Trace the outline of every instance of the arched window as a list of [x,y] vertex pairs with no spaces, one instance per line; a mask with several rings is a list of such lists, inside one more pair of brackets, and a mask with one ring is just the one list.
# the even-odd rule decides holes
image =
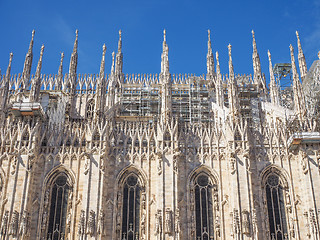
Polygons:
[[52,183],[50,195],[49,200],[50,198],[49,214],[47,230],[47,238],[53,240],[58,240],[65,239],[66,220],[67,216],[69,195],[71,192],[71,186],[65,173],[59,173],[55,178]]
[[191,190],[192,194],[191,198],[191,203],[194,204],[194,215],[195,223],[192,224],[196,227],[193,231],[195,231],[195,240],[209,240],[214,239],[214,223],[213,221],[215,212],[214,211],[214,205],[218,207],[218,195],[216,186],[212,182],[208,175],[204,173],[200,173],[195,177],[193,181],[193,185]]
[[269,228],[270,239],[280,240],[287,239],[288,235],[287,223],[286,218],[286,211],[284,199],[284,194],[285,192],[283,184],[278,174],[271,172],[267,177],[265,182],[265,186],[267,205]]
[[92,118],[94,113],[94,102],[91,98],[91,100],[89,100],[86,110],[86,117],[88,118]]
[[122,210],[121,233],[121,239],[132,240],[136,239],[140,239],[140,209],[141,187],[138,178],[135,174],[130,174],[123,183],[122,190]]

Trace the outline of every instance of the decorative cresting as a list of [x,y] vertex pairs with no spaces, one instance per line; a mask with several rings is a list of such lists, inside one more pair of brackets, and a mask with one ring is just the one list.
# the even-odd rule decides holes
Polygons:
[[146,238],[147,224],[147,206],[146,202],[145,181],[144,179],[138,170],[132,167],[130,167],[122,173],[120,178],[118,182],[118,189],[116,199],[117,204],[115,211],[116,220],[115,229],[116,239],[127,240],[144,239]]
[[189,222],[191,223],[189,227],[189,239],[203,240],[220,239],[220,213],[219,204],[218,187],[217,180],[212,175],[208,173],[205,168],[200,168],[192,174],[190,179],[189,194],[189,207],[190,213],[188,214]]
[[295,236],[294,223],[290,221],[292,213],[292,206],[290,197],[289,186],[287,181],[283,173],[278,167],[274,166],[269,166],[262,174],[262,186],[264,194],[264,201],[265,205],[264,207],[266,219],[265,218],[267,233],[269,239],[280,240],[284,239],[288,239]]
[[73,182],[69,173],[65,169],[59,168],[51,172],[47,178],[45,186],[43,199],[42,204],[42,214],[40,214],[40,222],[41,224],[40,229],[41,239],[59,240],[64,239],[69,239],[69,235],[71,226],[72,202]]

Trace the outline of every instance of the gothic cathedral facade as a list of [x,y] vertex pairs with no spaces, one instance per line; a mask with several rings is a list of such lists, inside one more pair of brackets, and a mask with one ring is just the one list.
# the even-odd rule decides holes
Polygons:
[[160,74],[125,75],[122,70],[123,64],[122,41],[120,32],[117,52],[112,54],[112,71],[106,75],[105,66],[106,48],[104,44],[99,75],[81,75],[77,74],[78,48],[78,31],[76,36],[68,73],[63,75],[63,52],[57,75],[41,75],[42,58],[44,51],[43,45],[35,74],[31,76],[34,30],[21,75],[11,75],[12,53],[6,73],[0,77],[0,239],[46,239],[51,240],[72,239],[87,240],[91,239],[138,240],[225,240],[229,239],[248,240],[320,239],[320,122],[319,118],[320,60],[316,60],[308,72],[298,33],[298,69],[295,62],[294,50],[290,44],[291,63],[286,65],[290,70],[292,85],[285,89],[281,89],[269,55],[270,85],[262,72],[254,32],[253,37],[253,63],[254,75],[235,75],[232,62],[231,45],[229,45],[229,75],[223,75],[220,70],[218,51],[214,57],[208,30],[207,74],[200,76],[170,73],[166,31],[164,35]]

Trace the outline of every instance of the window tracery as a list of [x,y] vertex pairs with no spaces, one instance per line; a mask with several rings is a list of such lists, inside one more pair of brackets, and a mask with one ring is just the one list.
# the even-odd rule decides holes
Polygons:
[[91,99],[88,103],[86,110],[86,117],[89,119],[93,117],[94,111],[94,101],[92,100]]
[[268,216],[269,231],[269,235],[270,239],[280,240],[288,238],[288,231],[286,215],[285,192],[284,185],[280,178],[278,174],[271,172],[267,177],[265,183],[266,204]]
[[216,185],[213,184],[210,178],[207,174],[202,172],[195,177],[191,189],[191,208],[192,212],[191,221],[192,219],[191,227],[192,225],[191,233],[195,239],[204,240],[215,239],[215,235],[219,233],[215,232],[214,220],[219,216],[218,210],[219,212],[218,203],[218,194]]
[[120,188],[117,195],[118,207],[117,206],[116,223],[117,239],[133,240],[143,238],[145,234],[145,230],[146,222],[145,224],[146,201],[144,189],[140,179],[136,173],[131,172],[124,176],[120,184]]
[[42,223],[43,229],[46,228],[46,235],[48,239],[54,240],[58,240],[65,239],[68,233],[66,230],[66,224],[68,212],[70,212],[71,204],[72,188],[67,176],[65,173],[58,173],[54,178],[51,184],[45,193],[44,206],[43,219]]

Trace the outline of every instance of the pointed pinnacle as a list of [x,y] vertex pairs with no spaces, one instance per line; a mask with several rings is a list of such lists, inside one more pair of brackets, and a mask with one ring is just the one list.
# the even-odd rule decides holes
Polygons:
[[232,46],[229,42],[228,49],[228,53],[230,59],[231,57],[231,52]]
[[31,53],[32,51],[34,40],[35,30],[32,31],[32,36],[29,47],[28,53]]
[[211,41],[211,35],[210,37],[211,33],[209,29],[208,30],[208,41]]
[[11,51],[10,56],[9,63],[6,73],[7,78],[10,74],[11,70],[11,65],[13,57],[13,53]]
[[76,39],[75,39],[73,52],[74,54],[77,50],[78,46],[78,28],[75,33],[76,33]]
[[122,32],[120,28],[119,32],[119,36],[118,47],[118,52],[119,54],[122,50]]
[[115,56],[115,52],[113,50],[112,55],[112,62],[111,73],[115,72],[114,71],[114,67],[115,65],[114,60]]
[[164,40],[162,41],[166,42],[166,30],[164,28],[163,35]]
[[220,65],[219,60],[219,55],[218,51],[216,51],[216,55],[217,65]]
[[63,65],[64,54],[62,51],[61,56],[60,63],[58,72],[58,76],[62,77]]

